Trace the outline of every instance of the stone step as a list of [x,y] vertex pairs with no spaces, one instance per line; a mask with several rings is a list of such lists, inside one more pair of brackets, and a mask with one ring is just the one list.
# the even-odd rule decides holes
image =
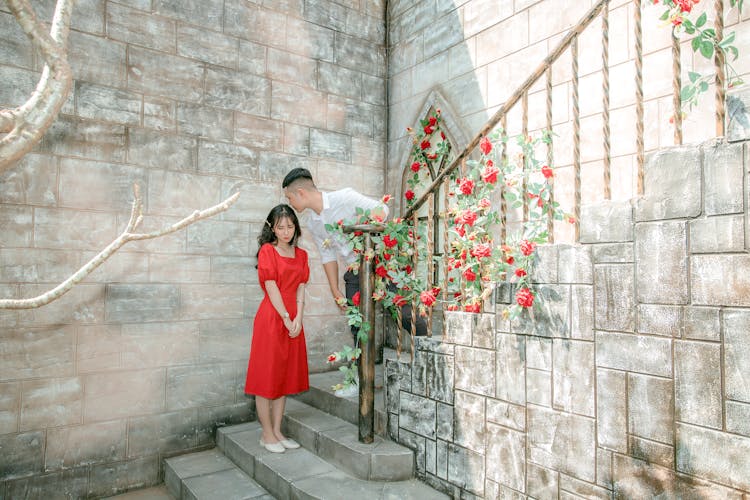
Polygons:
[[170,495],[179,500],[247,500],[254,499],[267,500],[275,498],[238,467],[219,450],[215,448],[210,450],[170,458],[165,460],[165,481],[167,489]]
[[[327,415],[300,402],[288,401],[288,409],[285,419],[286,432],[292,437],[299,440],[303,447],[278,454],[269,452],[259,445],[261,433],[260,423],[254,422],[221,428],[217,432],[217,444],[227,457],[277,499],[333,499],[356,498],[379,499],[393,498],[406,499],[448,499],[445,495],[414,479],[382,481],[387,476],[395,479],[404,475],[412,476],[414,468],[414,459],[410,455],[406,475],[395,470],[395,464],[405,463],[405,454],[399,445],[381,440],[374,445],[362,445],[356,442],[353,425]],[[340,468],[346,460],[362,462],[356,467],[347,466],[347,470],[353,469],[361,475],[367,474],[372,480],[357,477]],[[332,459],[332,463],[315,454],[312,450]],[[364,446],[371,446],[370,455],[364,451]]]

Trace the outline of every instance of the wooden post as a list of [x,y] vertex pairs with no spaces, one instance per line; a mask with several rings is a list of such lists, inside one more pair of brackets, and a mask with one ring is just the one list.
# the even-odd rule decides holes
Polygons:
[[[375,358],[376,354],[374,325],[375,321],[375,311],[373,298],[374,284],[373,261],[367,261],[363,257],[359,272],[360,286],[360,306],[363,320],[370,325],[367,342],[360,344],[362,350],[358,364],[359,386],[359,395],[358,438],[361,443],[370,444],[374,442],[374,427],[375,415],[374,406],[375,384]],[[372,249],[373,245],[370,232],[365,232],[364,237],[365,253]]]

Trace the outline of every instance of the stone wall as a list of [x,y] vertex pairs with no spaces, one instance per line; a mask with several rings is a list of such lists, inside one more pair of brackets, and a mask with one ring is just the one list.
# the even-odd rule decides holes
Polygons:
[[[260,225],[271,207],[283,200],[279,182],[292,167],[309,167],[323,190],[351,186],[377,198],[382,194],[385,150],[385,1],[315,0],[78,0],[74,9],[69,53],[76,83],[61,114],[35,151],[0,176],[0,297],[29,297],[49,289],[78,268],[122,231],[129,217],[133,183],[139,183],[145,204],[144,230],[156,229],[240,191],[240,200],[226,213],[159,240],[129,244],[61,300],[39,309],[0,314],[0,498],[48,498],[62,492],[73,497],[97,497],[159,481],[162,457],[213,444],[214,426],[252,418],[252,408],[243,391],[253,315],[262,296],[254,267]],[[0,107],[21,105],[33,89],[42,65],[4,3],[0,3]],[[326,369],[326,354],[350,339],[346,324],[332,301],[316,252],[311,250],[312,281],[308,289],[306,327],[312,370]],[[53,1],[33,2],[42,19],[51,19]]]
[[679,147],[656,152],[647,163],[644,196],[631,201],[611,201],[585,207],[580,244],[539,247],[540,265],[533,275],[543,301],[533,314],[511,324],[499,314],[448,313],[446,337],[418,340],[414,363],[389,361],[386,368],[390,436],[416,450],[419,476],[457,498],[657,498],[743,498],[750,494],[750,353],[750,259],[748,143],[709,143],[696,147]]

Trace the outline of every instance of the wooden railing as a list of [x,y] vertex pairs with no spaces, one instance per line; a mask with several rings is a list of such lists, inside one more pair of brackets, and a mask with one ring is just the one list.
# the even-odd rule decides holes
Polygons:
[[[516,89],[455,157],[449,165],[438,172],[423,193],[403,214],[404,220],[411,220],[414,227],[419,224],[417,213],[426,203],[431,211],[434,198],[442,186],[444,194],[449,191],[447,183],[451,174],[469,159],[483,138],[487,136],[499,125],[506,131],[509,113],[520,103],[521,109],[522,134],[528,134],[528,99],[530,90],[544,78],[546,128],[552,131],[552,82],[553,64],[568,50],[571,56],[572,151],[573,189],[572,211],[575,217],[575,241],[579,241],[581,206],[581,119],[579,87],[579,39],[581,34],[590,27],[595,19],[601,18],[602,97],[602,165],[603,199],[610,199],[612,191],[611,160],[609,48],[609,0],[598,0],[585,14],[520,86]],[[633,0],[634,12],[635,120],[635,154],[637,169],[637,195],[643,194],[645,153],[644,142],[643,41],[642,16],[642,0]],[[374,343],[369,341],[360,363],[360,442],[372,442],[374,386]],[[674,144],[679,145],[683,140],[680,92],[681,88],[680,41],[672,35],[673,135]],[[725,130],[725,82],[723,54],[717,49],[714,56],[715,75],[715,124],[717,137],[723,137]],[[367,315],[374,315],[374,305],[370,294],[363,292],[372,288],[372,268],[363,264],[360,273],[363,303]],[[427,286],[431,288],[433,279],[432,256],[437,249],[432,244],[435,228],[432,211],[427,218]],[[714,0],[715,29],[718,39],[722,38],[724,4],[723,0]],[[505,203],[501,207],[503,224],[501,238],[505,238]],[[553,143],[548,144],[547,159],[552,164]],[[550,236],[554,237],[551,218],[548,224]],[[445,212],[449,209],[447,196],[444,196]],[[445,259],[448,255],[446,238],[443,254]],[[415,321],[411,321],[413,347]],[[445,235],[448,229],[446,223],[443,228]],[[369,235],[366,242],[371,245]],[[399,348],[401,340],[399,331]]]

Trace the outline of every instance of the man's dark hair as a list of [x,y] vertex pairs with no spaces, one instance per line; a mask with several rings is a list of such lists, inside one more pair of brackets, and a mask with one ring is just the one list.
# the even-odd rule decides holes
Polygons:
[[299,167],[293,169],[287,174],[283,180],[282,184],[282,188],[286,188],[291,184],[299,179],[306,179],[312,181],[312,175],[308,169]]

